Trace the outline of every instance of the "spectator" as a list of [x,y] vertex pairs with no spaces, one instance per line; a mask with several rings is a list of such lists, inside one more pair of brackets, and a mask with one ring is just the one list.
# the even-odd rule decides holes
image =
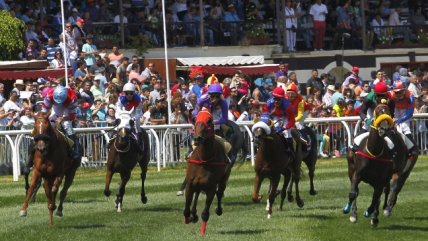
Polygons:
[[322,99],[322,101],[325,105],[326,108],[332,107],[333,106],[332,101],[332,97],[335,92],[335,88],[334,85],[328,85],[327,88],[327,90]]
[[306,96],[309,96],[314,94],[313,91],[313,87],[316,87],[321,90],[322,88],[323,90],[324,85],[323,83],[318,76],[318,72],[317,69],[312,69],[311,74],[311,79],[310,77],[307,81],[306,90]]
[[297,74],[294,72],[290,72],[288,75],[288,81],[289,83],[293,83],[298,86],[299,84],[297,78]]
[[31,39],[32,40],[29,40],[27,45],[25,54],[26,60],[30,60],[37,59],[39,55],[37,48],[37,44],[35,40]]
[[42,50],[41,48],[40,54],[37,59],[38,60],[45,60],[47,61],[48,52],[47,51],[44,47]]
[[24,115],[20,117],[20,121],[22,124],[21,128],[24,130],[30,130],[34,128],[34,126],[35,120],[33,116],[33,112],[31,108],[25,108],[24,111]]
[[111,64],[115,66],[117,68],[120,64],[122,61],[123,57],[124,57],[122,53],[119,52],[119,48],[117,46],[113,46],[112,51],[109,55],[108,53],[109,64]]
[[15,110],[16,113],[18,113],[21,111],[21,107],[22,105],[19,98],[20,96],[20,92],[18,89],[14,88],[10,93],[9,98],[4,104],[3,106],[6,113],[10,111],[8,110]]
[[80,92],[81,98],[80,100],[81,104],[81,108],[82,115],[85,119],[86,120],[90,120],[91,118],[91,114],[90,107],[93,105],[94,101],[94,97],[91,91],[90,90],[91,86],[91,82],[88,80],[87,80],[83,82],[83,88]]
[[[82,18],[77,18],[76,23],[77,24],[72,27],[72,35],[76,43],[79,47],[80,48],[82,47],[85,41],[87,35],[84,29],[85,20]],[[70,23],[68,23],[72,25],[74,24]]]
[[107,115],[105,116],[105,120],[108,126],[114,126],[115,124],[116,117],[115,116],[116,108],[115,110],[115,105],[111,104],[108,107]]
[[77,8],[73,8],[71,12],[71,16],[68,18],[68,22],[69,22],[74,25],[77,25],[77,21],[80,17],[79,16],[79,10],[78,12]]
[[104,93],[101,87],[100,86],[100,79],[101,78],[98,77],[94,78],[93,84],[90,89],[94,97],[94,99],[98,99],[103,100],[104,94]]
[[91,77],[95,77],[97,74],[106,72],[106,66],[102,58],[99,54],[95,54],[95,63],[89,68],[89,72],[91,76]]
[[99,96],[94,99],[94,103],[92,107],[91,105],[92,116],[96,115],[98,117],[98,121],[106,121],[107,111],[107,106],[106,102],[103,102],[103,101]]
[[68,65],[72,66],[77,58],[78,56],[78,52],[79,48],[75,38],[74,38],[72,30],[72,24],[68,22],[65,26],[65,32],[60,36],[59,37],[66,49],[66,53],[67,65]]
[[159,73],[155,70],[155,66],[154,63],[149,62],[147,66],[143,72],[142,70],[141,76],[144,80],[149,79],[153,78],[151,77],[156,77],[157,79],[161,79],[161,77]]
[[347,77],[342,84],[342,88],[348,87],[351,84],[358,85],[356,86],[361,86],[363,82],[362,78],[360,77],[359,76],[359,68],[357,66],[353,66],[355,67],[352,67],[352,74]]
[[0,106],[1,108],[6,101],[4,94],[4,84],[2,83],[0,83]]
[[400,20],[400,14],[399,16],[401,9],[399,8],[394,8],[396,9],[391,9],[391,13],[389,16],[389,21],[388,19],[389,25],[389,26],[393,27],[393,30],[394,34],[399,34],[403,36],[405,42],[409,42],[410,40],[410,34],[408,28],[405,26],[403,24]]
[[53,38],[48,38],[48,43],[45,47],[47,51],[47,60],[50,64],[55,58],[55,54],[57,50],[61,51],[60,47],[56,44]]
[[289,52],[294,52],[296,51],[295,47],[296,41],[297,21],[297,12],[296,14],[293,5],[294,4],[291,0],[287,0],[286,3],[285,12],[284,16],[285,16],[286,39],[287,46]]
[[[128,78],[130,81],[135,79],[136,80],[137,80],[139,84],[141,84],[145,81],[144,80],[141,76],[137,71],[138,71],[139,67],[137,64],[133,64],[131,68],[131,72],[129,74]],[[121,79],[122,83],[124,83],[123,80],[122,81]]]
[[93,43],[93,35],[90,34],[86,36],[86,43],[83,45],[82,50],[82,55],[84,56],[84,60],[88,69],[92,67],[92,65],[94,65],[96,61],[95,59],[95,55],[98,55],[98,51],[96,46]]
[[[133,72],[139,73],[139,69],[138,60],[130,64],[129,63],[129,59],[128,57],[124,57],[121,64],[116,68],[116,78],[122,82],[123,83],[129,82],[128,81],[128,76],[131,72],[132,70],[132,66],[135,65],[134,67],[134,71]],[[135,75],[133,78],[137,78]],[[129,70],[128,72],[128,68],[129,66]]]
[[50,65],[52,68],[56,69],[60,68],[64,68],[65,67],[63,55],[61,51],[62,50],[56,50],[55,53],[55,57],[52,61]]
[[[199,99],[202,94],[202,90],[203,90],[205,86],[204,79],[203,75],[197,75],[195,78],[195,83],[192,87],[191,92],[195,94],[197,99]],[[233,84],[233,79],[232,82]],[[231,86],[232,88],[232,85]]]
[[79,61],[78,64],[78,69],[75,71],[74,76],[74,77],[82,82],[89,80],[90,80],[90,76],[86,69],[86,63],[83,61]]
[[[281,63],[278,65],[279,69],[275,74],[275,81],[277,81],[280,76],[284,76],[287,77],[287,69],[285,64],[283,63]],[[240,77],[239,75],[236,77]]]
[[150,110],[150,116],[149,121],[151,125],[159,125],[166,124],[167,122],[167,112],[165,108],[167,104],[165,100],[166,99],[164,99],[159,98],[155,100],[155,104]]
[[326,29],[326,16],[328,13],[327,7],[322,2],[322,0],[316,0],[316,3],[311,6],[310,11],[309,13],[312,15],[314,24],[314,43],[313,41],[314,49],[315,51],[319,50],[323,50],[324,42],[324,37]]
[[234,4],[229,4],[227,8],[227,10],[224,14],[224,19],[223,19],[225,23],[224,31],[230,33],[227,35],[231,36],[232,40],[231,44],[235,44],[238,42],[239,38],[238,38],[241,34],[240,28],[240,24],[241,20],[236,11]]
[[[312,18],[312,16],[310,15],[306,6],[303,6],[301,15],[298,19],[298,24],[299,32],[302,36],[304,41],[306,50],[311,50],[312,48],[311,41],[312,43],[313,35],[313,31],[314,26]],[[300,4],[299,2],[298,5]]]
[[6,116],[7,123],[6,125],[8,130],[18,130],[21,126],[22,124],[19,119],[19,115],[17,111],[14,109],[9,109],[9,111],[7,113],[7,118]]

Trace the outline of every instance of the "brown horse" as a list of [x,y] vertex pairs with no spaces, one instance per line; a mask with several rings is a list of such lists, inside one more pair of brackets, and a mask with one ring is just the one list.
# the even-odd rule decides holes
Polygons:
[[132,109],[131,111],[119,110],[120,122],[117,128],[118,130],[116,135],[109,148],[106,171],[104,195],[108,197],[112,194],[109,188],[113,174],[117,172],[120,173],[121,180],[119,190],[116,196],[115,205],[116,210],[121,213],[123,197],[125,193],[125,187],[131,176],[131,172],[138,161],[141,171],[141,178],[142,182],[141,195],[141,202],[145,204],[147,200],[144,187],[149,159],[149,139],[147,134],[143,129],[139,138],[143,138],[143,143],[144,147],[142,153],[139,153],[137,144],[131,137],[131,127],[134,126],[134,122],[131,118]]
[[267,218],[271,218],[272,212],[272,206],[274,202],[281,175],[284,175],[284,184],[281,193],[282,198],[280,207],[282,210],[282,205],[285,197],[287,186],[290,181],[292,175],[295,180],[296,188],[296,201],[299,207],[303,207],[304,203],[302,199],[300,198],[298,184],[299,183],[301,162],[296,161],[292,154],[285,149],[283,137],[279,134],[273,133],[271,125],[265,122],[271,122],[271,120],[258,121],[253,127],[252,130],[256,144],[259,146],[256,156],[255,167],[255,174],[254,187],[252,197],[253,202],[260,202],[262,197],[259,193],[261,184],[264,178],[270,178],[269,198],[267,208],[268,214]]
[[55,201],[56,195],[63,179],[64,179],[64,185],[60,193],[60,202],[56,214],[58,216],[63,216],[63,203],[68,190],[72,183],[77,169],[80,165],[81,158],[74,160],[68,156],[70,146],[67,142],[66,137],[51,125],[47,115],[42,115],[36,119],[33,132],[34,142],[35,140],[34,166],[32,179],[32,183],[27,194],[22,208],[20,212],[20,216],[26,216],[27,214],[28,203],[40,179],[43,177],[45,183],[43,184],[48,201],[48,206],[50,217],[50,225],[53,225],[53,212],[56,208]]
[[378,218],[379,212],[380,198],[385,187],[389,188],[389,183],[394,171],[400,170],[404,167],[404,163],[406,153],[404,143],[401,138],[397,138],[393,134],[393,140],[389,142],[396,144],[397,154],[394,159],[393,153],[384,137],[393,129],[393,121],[389,113],[389,106],[381,104],[374,109],[374,122],[369,131],[368,137],[364,139],[359,146],[355,154],[351,151],[348,152],[348,173],[351,184],[351,190],[349,194],[349,201],[343,209],[344,214],[351,212],[350,221],[355,223],[357,220],[356,209],[357,211],[356,200],[359,192],[358,185],[362,180],[374,187],[374,191],[371,204],[365,212],[364,216],[368,217],[372,216],[371,224],[376,227],[379,222]]
[[[201,191],[205,192],[206,196],[205,206],[201,214],[202,222],[199,235],[204,236],[209,216],[209,210],[215,195],[217,196],[218,205],[216,209],[216,215],[221,216],[223,211],[221,203],[230,173],[230,166],[222,144],[214,139],[214,127],[212,115],[206,110],[199,112],[196,118],[195,126],[194,141],[196,147],[190,156],[188,162],[186,173],[185,207],[183,212],[186,224],[192,222],[196,223],[198,219],[196,207],[198,198]],[[192,204],[192,210],[190,208]]]

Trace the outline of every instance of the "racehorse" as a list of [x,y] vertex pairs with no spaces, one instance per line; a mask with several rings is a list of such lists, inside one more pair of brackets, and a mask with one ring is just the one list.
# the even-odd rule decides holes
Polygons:
[[[252,128],[255,140],[259,147],[256,155],[254,187],[252,197],[253,202],[260,202],[262,197],[259,193],[261,184],[264,178],[270,178],[269,198],[266,210],[268,211],[267,219],[270,219],[272,215],[272,206],[274,202],[281,175],[281,173],[284,177],[284,184],[281,193],[281,197],[285,198],[286,189],[292,175],[295,180],[296,186],[296,201],[299,207],[303,207],[304,203],[299,194],[298,183],[299,183],[301,162],[296,161],[292,154],[284,148],[284,141],[281,135],[273,132],[272,125],[273,127],[272,120],[268,120],[264,119],[257,122]],[[282,198],[280,208],[282,209],[283,200]]]
[[372,226],[377,226],[379,222],[378,216],[379,212],[380,198],[384,189],[389,189],[389,183],[393,173],[396,170],[402,170],[405,158],[401,156],[394,157],[392,152],[390,146],[395,144],[397,149],[397,155],[406,155],[405,145],[401,138],[394,138],[394,140],[384,138],[393,128],[394,123],[389,113],[389,106],[381,104],[374,109],[374,123],[370,127],[369,133],[367,138],[363,139],[355,154],[350,150],[347,155],[348,165],[348,173],[351,184],[351,190],[349,194],[349,201],[343,209],[345,215],[351,211],[350,222],[357,222],[357,212],[356,200],[359,193],[358,185],[360,181],[364,181],[373,187],[374,191],[371,204],[363,215],[367,217],[372,217],[371,222]]
[[134,109],[129,110],[131,111],[122,110],[118,110],[119,118],[116,123],[117,127],[117,134],[110,143],[106,167],[106,171],[104,195],[108,197],[112,194],[109,188],[112,177],[116,172],[120,173],[121,180],[118,192],[116,196],[115,205],[116,211],[121,213],[123,197],[125,193],[125,187],[131,176],[131,172],[138,161],[141,171],[141,179],[142,183],[141,194],[141,202],[145,204],[147,200],[144,187],[146,176],[149,159],[149,139],[146,131],[142,129],[139,138],[143,138],[143,149],[142,154],[138,152],[138,145],[132,137],[131,128],[135,125],[134,120],[130,117]]
[[[191,154],[189,158],[186,173],[185,207],[183,212],[186,224],[191,222],[196,223],[198,219],[196,207],[198,198],[201,191],[205,192],[206,196],[205,206],[201,214],[202,222],[200,233],[201,236],[205,235],[206,228],[209,217],[209,210],[215,195],[217,196],[218,205],[215,211],[218,216],[222,215],[223,210],[221,203],[224,193],[230,172],[230,164],[226,155],[222,144],[215,140],[213,118],[209,111],[204,110],[199,112],[196,118],[194,136],[194,144],[196,147]],[[192,209],[189,208],[192,204]]]
[[55,200],[59,187],[64,178],[64,185],[60,193],[60,202],[56,214],[58,216],[63,216],[63,203],[68,190],[72,183],[77,169],[80,166],[81,158],[74,160],[68,155],[70,146],[67,141],[65,136],[52,126],[46,114],[40,114],[35,121],[33,132],[34,144],[34,166],[32,179],[32,183],[28,191],[22,208],[20,212],[20,216],[26,216],[27,214],[28,203],[35,190],[37,184],[41,178],[45,179],[43,184],[48,201],[48,206],[50,218],[50,225],[53,225],[53,211],[56,209]]
[[[305,148],[301,142],[296,142],[295,158],[299,158],[307,165],[310,182],[310,192],[309,190],[310,195],[316,195],[317,193],[314,187],[314,177],[315,167],[317,160],[317,144],[316,133],[311,127],[305,126],[303,130],[307,135],[308,138],[310,138],[310,147]],[[287,197],[289,202],[293,202],[294,198],[292,194],[292,188],[293,182],[296,186],[296,180],[292,177],[291,180],[288,184],[285,183],[283,184],[288,186],[287,191]],[[281,193],[281,207],[286,195],[285,193]]]

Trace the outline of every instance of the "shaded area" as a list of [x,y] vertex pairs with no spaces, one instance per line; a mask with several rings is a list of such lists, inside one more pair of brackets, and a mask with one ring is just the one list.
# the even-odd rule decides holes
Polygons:
[[[227,206],[243,206],[258,205],[258,203],[253,203],[251,199],[252,198],[248,198],[248,201],[247,202],[243,201],[237,201],[227,202]],[[264,204],[266,204],[265,202]]]
[[428,232],[428,227],[421,227],[413,226],[395,225],[392,225],[388,226],[383,228],[383,229],[396,231],[400,230],[413,231],[421,231]]
[[63,227],[61,228],[68,229],[89,229],[104,228],[107,226],[103,224],[89,224],[87,225],[76,225]]
[[260,234],[265,233],[270,230],[266,229],[256,229],[254,230],[241,230],[225,231],[221,231],[218,233],[222,234],[226,234],[243,235]]
[[403,217],[403,219],[408,220],[413,220],[424,221],[428,221],[428,216],[424,216],[426,217]]
[[166,212],[179,211],[182,209],[167,207],[152,207],[150,208],[142,208],[132,209],[133,211],[148,212]]
[[308,218],[322,220],[326,220],[331,219],[333,218],[326,215],[309,214],[307,215],[291,215],[288,217],[295,218]]

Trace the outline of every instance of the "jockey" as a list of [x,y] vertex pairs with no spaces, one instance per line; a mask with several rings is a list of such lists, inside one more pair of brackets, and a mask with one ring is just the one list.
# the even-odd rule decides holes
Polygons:
[[[264,107],[264,113],[268,113],[272,118],[274,122],[275,132],[280,133],[278,132],[283,132],[285,138],[289,144],[292,143],[291,127],[292,129],[295,124],[295,119],[294,110],[293,106],[288,99],[285,99],[285,93],[284,89],[280,87],[276,87],[272,93],[272,97],[269,99]],[[293,147],[290,144],[289,147]]]
[[123,91],[120,95],[118,100],[116,104],[116,118],[119,118],[120,110],[124,110],[129,111],[134,107],[133,113],[132,111],[131,116],[134,121],[134,126],[131,128],[132,132],[133,139],[137,142],[139,149],[138,149],[141,153],[143,150],[143,139],[141,136],[140,118],[141,118],[143,114],[142,109],[142,100],[140,95],[136,91],[136,86],[132,83],[128,82],[123,86]]
[[373,112],[377,105],[382,103],[386,104],[390,107],[390,111],[393,112],[394,110],[394,106],[392,102],[388,100],[388,88],[385,82],[381,81],[374,86],[373,91],[370,92],[367,96],[362,104],[362,106],[360,112],[360,118],[362,122],[363,120],[364,125],[362,128],[362,132],[367,132],[370,128],[370,126],[373,120]]
[[410,121],[413,115],[415,106],[415,98],[409,90],[405,88],[404,83],[400,81],[398,81],[393,84],[393,90],[388,93],[391,101],[395,104],[394,115],[394,121],[397,127],[397,129],[409,139],[413,145],[412,145],[405,140],[404,136],[402,136],[409,150],[410,154],[414,156],[419,154],[416,142],[413,138],[410,127]]
[[296,141],[300,141],[303,144],[308,145],[308,141],[303,138],[301,132],[304,128],[304,120],[306,117],[307,111],[305,114],[305,110],[306,112],[308,107],[305,101],[302,96],[298,93],[298,88],[296,84],[292,83],[290,83],[287,88],[286,96],[290,103],[293,107],[295,119],[295,128],[300,131],[295,131],[295,129],[291,129],[291,133],[293,137]]
[[80,152],[79,144],[72,126],[72,121],[76,120],[76,109],[78,105],[78,99],[75,93],[72,89],[62,86],[58,86],[49,90],[43,101],[42,106],[41,112],[46,113],[53,108],[53,110],[49,118],[51,121],[61,123],[65,133],[67,137],[71,139],[75,144],[71,147],[70,154],[71,158],[75,159],[79,159],[81,155]]
[[198,100],[198,108],[195,108],[193,114],[195,118],[199,112],[204,107],[210,110],[212,114],[214,121],[214,128],[217,134],[221,134],[220,129],[225,137],[230,137],[233,131],[231,127],[228,126],[228,112],[229,110],[227,102],[222,97],[222,88],[220,84],[214,83],[209,86],[208,89],[207,94],[203,94]]

